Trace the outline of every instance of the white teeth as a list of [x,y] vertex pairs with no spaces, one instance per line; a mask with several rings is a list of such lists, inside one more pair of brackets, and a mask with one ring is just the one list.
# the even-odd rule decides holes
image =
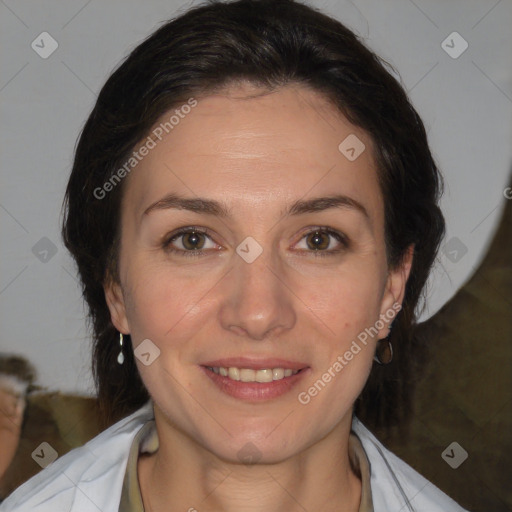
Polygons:
[[238,368],[230,367],[228,371],[228,377],[233,380],[239,381],[240,379],[240,371]]
[[264,369],[256,371],[256,375],[255,378],[256,382],[265,383],[274,381],[273,380],[273,370],[271,369]]
[[282,368],[264,369],[255,370],[251,369],[232,367],[227,368],[223,367],[209,367],[209,369],[215,373],[228,378],[232,380],[246,382],[253,382],[266,383],[285,378],[296,374],[299,370],[286,369]]
[[255,380],[256,373],[254,370],[250,369],[241,369],[240,372],[240,381],[245,382],[254,382]]
[[273,369],[273,380],[279,380],[283,378],[285,373],[284,369],[280,368],[277,368]]

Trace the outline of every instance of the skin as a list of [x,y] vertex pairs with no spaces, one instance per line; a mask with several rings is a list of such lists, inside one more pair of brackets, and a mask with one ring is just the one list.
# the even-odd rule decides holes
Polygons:
[[[166,510],[170,502],[175,510],[219,511],[358,511],[362,484],[350,466],[347,449],[354,403],[369,376],[377,340],[389,335],[388,324],[305,406],[296,397],[319,379],[365,328],[371,326],[396,303],[401,304],[412,260],[412,247],[399,268],[388,269],[384,239],[384,208],[369,136],[340,115],[323,96],[302,86],[286,86],[270,94],[240,83],[199,101],[196,107],[139,164],[126,180],[122,208],[119,282],[112,280],[104,286],[114,326],[121,332],[131,335],[135,347],[148,337],[162,352],[149,367],[137,362],[143,380],[153,400],[160,447],[155,454],[139,458],[138,473],[146,510]],[[311,373],[293,391],[270,401],[250,403],[224,395],[198,367],[209,360],[230,356],[277,357],[306,363]],[[226,217],[171,208],[143,211],[169,193],[224,201],[232,216]],[[209,228],[212,238],[205,237],[202,256],[168,252],[163,245],[178,228],[190,226]],[[367,217],[356,208],[333,208],[297,215],[282,215],[293,201],[343,194],[365,206]],[[356,134],[367,149],[352,163],[337,148],[349,134]],[[321,225],[348,236],[348,248],[328,234],[321,238],[323,249],[315,249],[306,235]],[[236,252],[236,247],[250,235],[264,248],[262,254],[249,265]],[[250,441],[262,455],[257,465],[245,466],[236,454]],[[181,236],[170,244],[182,252],[189,238]]]

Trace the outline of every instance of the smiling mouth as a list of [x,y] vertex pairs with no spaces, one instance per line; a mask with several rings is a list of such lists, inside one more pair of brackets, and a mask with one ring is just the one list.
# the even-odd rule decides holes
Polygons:
[[281,368],[266,368],[257,370],[248,368],[228,367],[214,367],[206,366],[207,370],[234,381],[248,382],[265,383],[282,380],[297,374],[303,370],[296,370]]

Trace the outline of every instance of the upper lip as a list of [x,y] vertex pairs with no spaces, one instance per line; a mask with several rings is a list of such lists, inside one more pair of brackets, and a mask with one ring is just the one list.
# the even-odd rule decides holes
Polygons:
[[266,369],[279,368],[296,370],[300,370],[308,367],[308,365],[304,363],[277,358],[264,358],[230,357],[231,358],[226,358],[209,361],[201,364],[202,366],[214,368],[217,367],[222,367],[227,368],[231,367],[251,369],[257,370],[260,369]]

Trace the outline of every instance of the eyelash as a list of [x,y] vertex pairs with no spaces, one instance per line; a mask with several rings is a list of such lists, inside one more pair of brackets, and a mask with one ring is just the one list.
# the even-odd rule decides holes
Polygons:
[[[176,254],[187,257],[198,257],[206,254],[207,251],[201,249],[197,250],[186,250],[174,248],[171,244],[182,236],[191,233],[198,233],[207,236],[213,241],[208,229],[191,226],[179,230],[166,239],[162,245],[162,248],[167,252]],[[342,246],[342,248],[332,250],[310,250],[305,252],[313,253],[315,257],[323,257],[334,256],[349,248],[349,242],[347,237],[343,234],[325,226],[316,226],[304,234],[299,241],[301,241],[309,235],[316,232],[329,235],[336,239]]]

